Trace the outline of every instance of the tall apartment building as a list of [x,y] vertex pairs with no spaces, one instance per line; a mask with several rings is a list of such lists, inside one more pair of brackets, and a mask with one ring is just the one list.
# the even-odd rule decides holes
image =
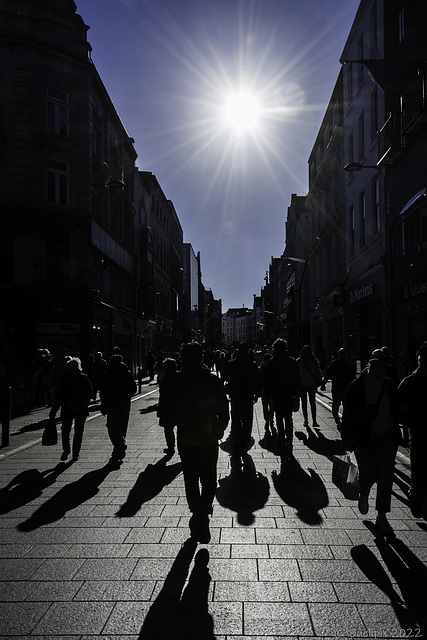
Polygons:
[[99,350],[108,355],[114,346],[121,347],[126,361],[134,369],[143,363],[149,347],[170,351],[181,344],[184,318],[182,314],[183,232],[173,205],[164,195],[155,177],[147,172],[137,172],[134,141],[127,132],[91,59],[91,47],[87,40],[88,27],[76,12],[73,0],[3,0],[0,5],[2,36],[0,44],[0,124],[2,132],[0,148],[0,212],[2,223],[0,242],[0,357],[30,363],[38,347],[49,348],[57,357],[68,354],[84,357],[91,352]]

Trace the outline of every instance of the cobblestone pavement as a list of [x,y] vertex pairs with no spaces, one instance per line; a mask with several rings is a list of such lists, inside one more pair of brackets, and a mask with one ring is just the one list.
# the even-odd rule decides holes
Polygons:
[[404,449],[398,455],[390,520],[397,536],[386,541],[374,528],[373,495],[368,516],[360,516],[355,499],[346,498],[331,481],[332,457],[342,449],[331,414],[328,393],[318,397],[318,430],[303,428],[301,413],[295,414],[294,457],[281,459],[274,439],[265,437],[260,401],[255,407],[254,444],[243,459],[231,458],[228,439],[221,443],[218,492],[211,524],[212,542],[198,546],[189,539],[188,516],[179,457],[164,458],[164,437],[156,416],[157,385],[145,385],[133,401],[128,438],[128,455],[119,469],[107,465],[111,451],[104,420],[95,406],[87,423],[80,459],[74,463],[60,463],[61,446],[41,447],[42,422],[46,409],[12,421],[10,446],[0,450],[0,638],[142,638],[202,638],[222,640],[274,640],[289,638],[392,638],[427,637],[427,522],[412,518],[407,501],[409,469]]

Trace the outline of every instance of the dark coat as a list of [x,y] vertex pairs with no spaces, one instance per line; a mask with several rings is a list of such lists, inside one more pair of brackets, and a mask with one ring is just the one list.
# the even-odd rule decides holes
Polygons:
[[235,358],[227,363],[224,374],[224,378],[226,382],[226,391],[232,401],[235,396],[242,400],[246,398],[253,402],[254,398],[258,399],[261,395],[261,381],[258,369],[253,359],[249,356],[237,354]]
[[[341,431],[341,436],[344,443],[353,443],[357,445],[369,445],[371,438],[372,424],[376,417],[378,409],[375,405],[368,405],[367,401],[365,388],[363,380],[367,373],[365,370],[358,379],[354,380],[348,387],[344,398]],[[388,396],[390,404],[393,421],[392,431],[398,442],[401,438],[399,424],[399,405],[398,401],[397,388],[394,382],[388,378],[384,378],[384,391]]]
[[101,403],[101,411],[104,415],[110,412],[130,411],[131,399],[137,390],[137,386],[132,374],[128,368],[122,361],[110,367],[105,376],[103,384],[100,391]]
[[427,399],[426,395],[427,387],[427,381],[426,376],[421,368],[417,368],[414,372],[405,378],[400,384],[398,390],[399,401],[402,421],[405,426],[410,429],[411,437],[416,437],[417,441],[421,441],[427,443]]
[[66,370],[63,375],[56,391],[54,404],[51,411],[51,415],[55,415],[58,409],[61,408],[61,416],[68,418],[72,417],[89,416],[88,408],[93,392],[92,386],[88,376],[81,371],[77,370]]
[[266,392],[273,399],[273,403],[276,408],[281,407],[287,409],[293,406],[295,402],[301,395],[301,381],[299,367],[297,361],[287,353],[283,355],[276,354],[268,362],[264,370],[263,379]]
[[207,366],[202,365],[198,373],[189,373],[184,370],[177,374],[176,379],[174,408],[176,413],[177,435],[178,442],[188,446],[201,447],[214,445],[222,438],[229,419],[229,403],[224,388],[222,380],[210,372]]

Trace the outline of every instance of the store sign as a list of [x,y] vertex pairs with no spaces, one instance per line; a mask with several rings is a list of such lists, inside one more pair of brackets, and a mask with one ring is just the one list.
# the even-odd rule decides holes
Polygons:
[[410,298],[427,294],[427,282],[423,282],[419,281],[420,282],[410,284],[404,286],[404,299],[408,299]]
[[350,304],[357,302],[366,298],[372,295],[374,291],[373,283],[369,283],[362,286],[354,289],[350,291]]

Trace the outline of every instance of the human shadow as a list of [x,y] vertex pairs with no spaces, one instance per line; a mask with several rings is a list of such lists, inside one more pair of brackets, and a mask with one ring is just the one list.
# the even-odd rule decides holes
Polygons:
[[402,495],[393,489],[392,494],[401,502],[407,506],[411,505],[410,504],[409,495],[411,486],[411,482],[410,475],[404,472],[397,468],[395,468],[394,473],[394,484],[402,491],[403,495]]
[[334,455],[342,455],[345,451],[342,443],[341,438],[333,439],[328,439],[320,430],[307,427],[307,433],[300,431],[295,432],[295,436],[307,447],[314,452],[332,461]]
[[[373,552],[365,545],[360,545],[353,548],[351,554],[354,561],[372,584],[378,587],[389,599],[400,625],[401,629],[411,629],[414,637],[424,638],[427,630],[425,605],[427,593],[427,569],[420,559],[398,538],[386,538],[379,535],[374,541],[386,566],[386,569]],[[396,590],[395,583],[399,589],[400,593]]]
[[146,414],[151,413],[157,411],[158,407],[158,403],[151,405],[142,409],[140,409],[140,414]]
[[216,496],[219,503],[226,508],[236,512],[239,524],[247,526],[253,524],[255,520],[255,511],[262,509],[266,503],[269,495],[270,489],[268,479],[258,471],[256,469],[251,456],[247,453],[241,454],[234,454],[230,457],[231,467],[230,475],[219,480]]
[[191,538],[184,543],[175,560],[160,592],[147,614],[139,635],[140,640],[152,640],[157,637],[166,640],[172,640],[194,638],[194,639],[215,640],[213,620],[208,610],[208,593],[211,580],[208,567],[209,559],[209,553],[207,549],[203,548],[198,551],[194,559],[194,566],[184,589],[193,556],[197,546],[197,542]]
[[265,431],[263,437],[259,441],[259,445],[264,449],[278,456],[282,455],[282,451],[279,443],[277,431],[274,426],[269,429]]
[[126,502],[121,506],[116,514],[117,517],[132,517],[138,512],[142,505],[147,502],[160,493],[162,489],[172,482],[182,471],[182,466],[180,462],[168,466],[166,463],[171,457],[165,456],[154,464],[148,464],[144,471],[140,473],[134,485],[128,495]]
[[67,463],[62,462],[58,464],[53,468],[41,472],[37,469],[29,469],[24,471],[19,474],[4,487],[0,491],[0,514],[4,514],[14,510],[28,503],[41,496],[44,489],[51,485],[56,481],[60,474],[66,470],[71,463],[71,461]]
[[45,418],[37,422],[30,423],[21,427],[18,431],[14,432],[16,433],[11,436],[35,431],[45,430],[44,429],[50,421],[49,418]]
[[328,505],[329,501],[328,494],[324,484],[319,475],[312,469],[304,470],[295,458],[292,456],[286,459],[282,459],[280,473],[273,471],[272,474],[273,483],[276,491],[284,503],[296,509],[298,518],[307,524],[312,525],[317,525],[324,521],[319,511]]
[[426,609],[427,595],[427,567],[400,538],[394,537],[387,539],[379,535],[374,541],[389,571],[399,587],[406,607],[407,614],[409,619],[402,626],[403,628],[420,629],[420,635],[414,637],[427,638],[427,613]]
[[30,531],[40,527],[59,520],[69,511],[77,507],[91,498],[98,493],[100,484],[104,481],[111,471],[118,468],[114,463],[110,462],[100,468],[87,473],[79,479],[64,486],[54,495],[50,498],[33,513],[30,518],[17,525],[17,529],[21,531]]

